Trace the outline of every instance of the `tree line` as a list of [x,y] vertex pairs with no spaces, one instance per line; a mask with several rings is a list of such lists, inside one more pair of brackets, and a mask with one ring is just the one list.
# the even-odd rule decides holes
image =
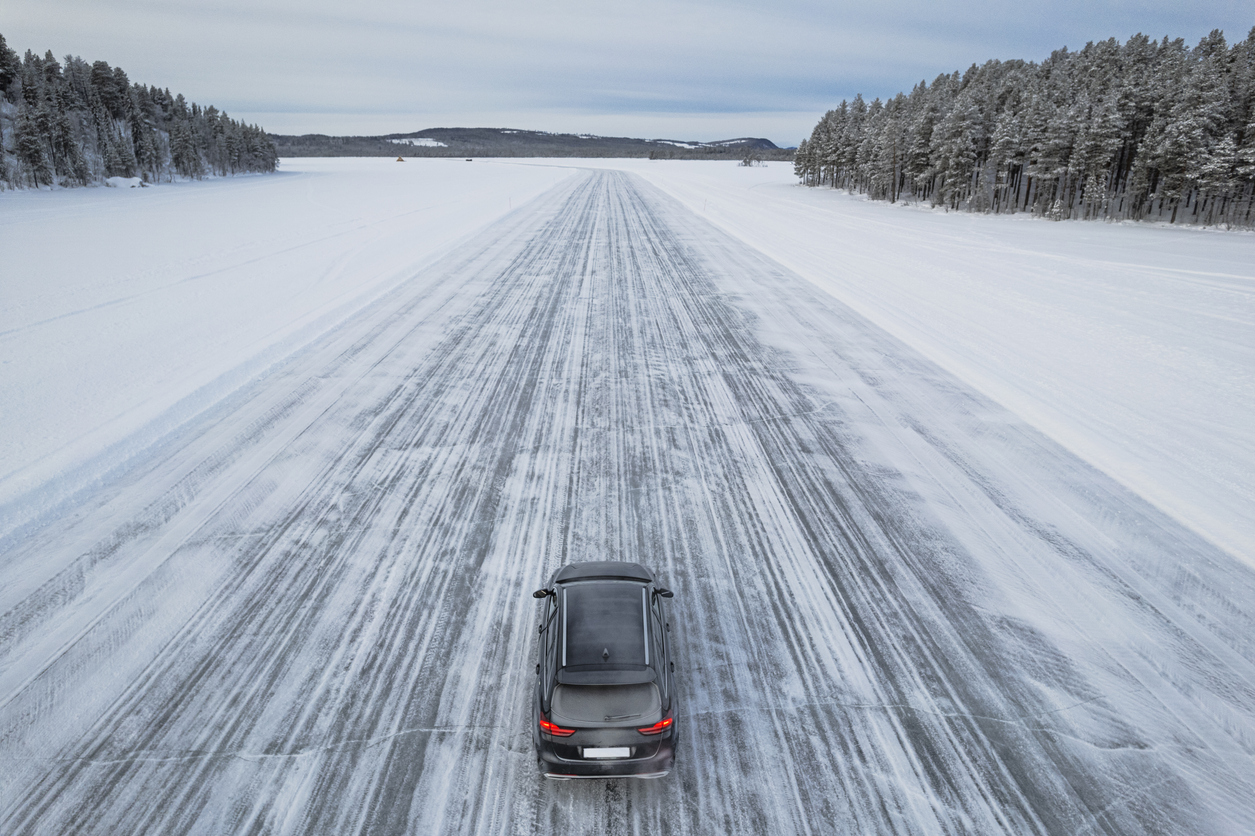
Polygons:
[[0,34],[0,187],[81,186],[100,182],[109,177],[140,177],[149,182],[249,172],[274,172],[279,162],[274,142],[261,128],[234,120],[212,106],[203,108],[166,89],[131,83],[125,71],[100,60],[90,64],[80,58],[68,55],[62,65],[49,50],[42,59],[29,51],[20,59]]
[[917,85],[910,93],[866,103],[860,95],[825,114],[796,152],[795,172],[806,185],[840,188],[881,200],[926,202],[956,210],[1003,213],[1026,212],[1055,219],[1126,219],[1250,227],[1255,224],[1255,31],[1246,40],[1228,47],[1222,32],[1216,29],[1191,50],[1182,39],[1155,41],[1139,33],[1122,45],[1114,39],[1086,45],[1081,51],[1058,50],[1042,63],[994,60]]

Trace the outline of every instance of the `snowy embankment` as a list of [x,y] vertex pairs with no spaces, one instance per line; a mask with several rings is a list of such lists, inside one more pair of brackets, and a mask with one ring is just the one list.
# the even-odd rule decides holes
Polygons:
[[0,252],[4,253],[0,312],[0,538],[153,445],[155,441],[281,363],[283,359],[472,234],[572,173],[564,170],[476,165],[459,160],[317,160],[285,160],[279,173],[262,177],[164,185],[158,188],[18,192],[0,195]]
[[586,160],[578,165],[635,171],[718,226],[795,271],[1208,538],[1250,562],[1255,562],[1255,234],[1128,224],[1052,222],[1021,216],[952,214],[873,202],[837,191],[799,187],[787,162],[746,169],[723,162]]

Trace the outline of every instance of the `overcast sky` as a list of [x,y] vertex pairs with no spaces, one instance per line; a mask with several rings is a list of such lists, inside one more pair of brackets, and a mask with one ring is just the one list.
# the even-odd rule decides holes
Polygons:
[[655,0],[471,0],[464,2],[305,0],[2,0],[0,30],[12,48],[104,60],[127,71],[133,81],[155,84],[279,133],[379,134],[435,127],[505,127],[660,138],[709,140],[751,135],[795,146],[824,111],[859,92],[869,99],[909,90],[913,83],[993,58],[1042,60],[1054,49],[1142,32],[1153,37],[1182,37],[1192,45],[1215,27],[1231,41],[1245,39],[1255,21],[1255,4],[1248,0],[1051,0],[1045,2],[818,0],[662,2]]

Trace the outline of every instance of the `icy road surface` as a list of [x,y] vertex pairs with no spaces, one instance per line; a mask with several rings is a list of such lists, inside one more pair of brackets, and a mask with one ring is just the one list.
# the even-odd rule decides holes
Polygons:
[[[628,173],[581,172],[395,288],[180,432],[63,518],[10,543],[0,568],[0,833],[912,833],[1247,833],[1255,817],[1255,573],[838,302]],[[535,587],[568,560],[642,560],[677,591],[672,610],[682,703],[677,769],[664,780],[555,783],[539,779],[530,743]]]

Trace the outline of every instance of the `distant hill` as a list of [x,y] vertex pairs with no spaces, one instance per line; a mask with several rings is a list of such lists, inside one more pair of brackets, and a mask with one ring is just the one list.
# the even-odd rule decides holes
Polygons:
[[791,160],[793,149],[782,149],[764,138],[740,138],[709,142],[611,137],[493,128],[435,128],[409,133],[378,136],[271,135],[280,157],[316,156],[494,157],[646,157],[666,159],[744,159],[748,154],[763,159]]

